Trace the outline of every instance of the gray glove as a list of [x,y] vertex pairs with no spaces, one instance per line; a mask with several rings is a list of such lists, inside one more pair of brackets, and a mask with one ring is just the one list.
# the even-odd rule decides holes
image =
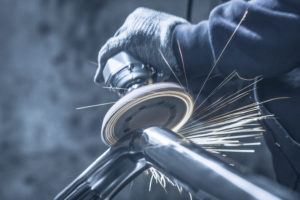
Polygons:
[[180,72],[172,47],[172,33],[176,25],[182,23],[188,23],[185,19],[168,14],[145,8],[138,8],[128,16],[124,23],[115,34],[112,38],[109,39],[99,52],[98,57],[98,68],[94,80],[96,82],[103,82],[103,77],[102,72],[107,60],[116,54],[122,51],[127,52],[144,63],[152,65],[157,71],[162,73],[168,77],[171,73],[169,68],[165,63],[159,51],[159,48],[176,74]]

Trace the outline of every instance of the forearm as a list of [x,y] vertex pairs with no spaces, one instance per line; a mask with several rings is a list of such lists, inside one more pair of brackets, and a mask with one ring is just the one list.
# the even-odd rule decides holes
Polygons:
[[176,26],[173,35],[173,47],[177,55],[176,57],[181,58],[178,51],[177,40],[179,41],[182,50],[186,68],[189,74],[193,76],[202,76],[206,75],[220,53],[242,17],[246,9],[248,9],[248,14],[245,20],[230,43],[217,66],[218,70],[225,75],[236,69],[242,76],[251,77],[262,75],[265,77],[273,77],[287,71],[300,64],[300,33],[300,19],[296,11],[300,11],[299,3],[295,1],[295,5],[283,3],[271,0],[257,1],[248,2],[240,1],[233,1],[219,6],[212,11],[208,20],[195,25],[184,24]]

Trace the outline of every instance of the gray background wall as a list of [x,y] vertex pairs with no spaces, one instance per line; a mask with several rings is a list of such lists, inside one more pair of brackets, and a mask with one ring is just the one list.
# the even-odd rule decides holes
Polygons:
[[[0,104],[1,108],[0,117],[0,199],[6,200],[51,199],[106,149],[99,137],[100,126],[103,117],[109,107],[102,107],[78,111],[75,107],[111,101],[118,99],[115,95],[99,86],[94,85],[92,80],[96,67],[95,63],[98,50],[122,23],[127,15],[140,5],[164,11],[184,17],[186,9],[186,0],[75,0],[0,0]],[[154,185],[152,193],[148,192],[149,177],[142,175],[129,187],[125,188],[115,199],[189,199],[186,193],[180,194],[172,187],[167,194],[160,186]],[[210,8],[219,3],[219,1],[195,1],[193,12],[193,21],[198,21],[208,16]]]

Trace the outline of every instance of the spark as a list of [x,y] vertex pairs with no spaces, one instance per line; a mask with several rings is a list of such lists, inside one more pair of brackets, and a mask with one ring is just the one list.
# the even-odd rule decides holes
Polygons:
[[238,149],[239,150],[235,149],[209,149],[209,152],[211,150],[221,152],[231,152],[246,153],[254,153],[255,151],[256,150],[250,149],[246,150],[242,150]]
[[[109,105],[116,103],[118,101],[113,101],[115,102],[109,102],[98,104],[91,105],[79,107],[76,108],[76,110],[79,110],[84,109],[97,107]],[[144,97],[139,97],[141,98],[133,98],[129,101],[139,100],[137,99],[141,99]],[[154,92],[149,92],[146,94],[154,94]],[[106,87],[109,88],[111,87]]]
[[219,55],[210,71],[207,76],[198,93],[195,99],[195,104],[196,102],[208,80],[211,74],[214,70],[219,61],[224,53],[228,46],[232,40],[234,36],[244,20],[245,20],[248,13],[248,9],[245,10],[247,11],[245,11],[243,16],[239,22],[235,29],[226,43],[224,47]]
[[177,76],[168,62],[160,49],[158,49],[158,50],[162,57],[164,61],[174,76],[180,85],[182,88],[183,86],[181,82]]
[[[229,96],[222,100],[222,102],[231,98],[236,95],[239,95],[239,93],[252,86],[262,80],[262,78],[259,78],[252,83],[247,85],[241,89],[237,91]],[[196,111],[202,106],[197,106],[195,110]],[[246,90],[247,93],[247,91],[249,92],[254,89],[249,89],[251,90]],[[238,75],[238,73],[235,74]],[[201,103],[200,105],[202,105]],[[202,111],[203,113],[203,110]]]
[[80,107],[77,107],[76,110],[79,110],[84,109],[97,107],[101,106],[110,105],[115,103],[117,102],[106,102],[108,103],[104,103],[92,105]]
[[[173,181],[164,174],[158,170],[152,167],[149,168],[149,169],[145,171],[146,175],[151,174],[149,185],[149,192],[151,191],[153,182],[154,181],[162,186],[163,190],[164,188],[165,192],[167,192],[166,188],[168,183],[174,187],[176,187],[179,193],[182,194],[183,190],[183,187],[178,184],[177,183]],[[192,200],[192,196],[190,192],[189,194],[188,192],[190,200]]]
[[94,61],[89,60],[88,62],[93,65],[99,66],[98,65],[98,63]]
[[188,85],[188,81],[186,73],[184,61],[182,52],[179,40],[177,40],[177,44],[181,59],[183,71],[184,73],[186,85],[187,90],[189,90]]

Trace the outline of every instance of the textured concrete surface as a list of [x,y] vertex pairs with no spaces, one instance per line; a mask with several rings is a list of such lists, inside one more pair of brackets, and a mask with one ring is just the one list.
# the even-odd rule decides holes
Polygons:
[[[117,99],[115,95],[95,85],[92,80],[96,67],[94,63],[99,49],[104,43],[117,29],[122,23],[125,17],[137,7],[142,6],[154,8],[175,14],[184,17],[186,1],[178,0],[126,0],[93,0],[89,1],[79,0],[74,1],[68,0],[0,0],[0,71],[0,104],[1,108],[0,117],[0,200],[6,200],[51,199],[81,172],[107,148],[100,140],[99,133],[102,119],[108,107],[102,107],[78,111],[75,107],[111,101]],[[149,177],[141,176],[129,187],[125,188],[115,199],[188,199],[186,194],[179,195],[173,188],[167,193],[158,186],[153,186],[153,192],[148,192]],[[207,16],[211,6],[219,2],[209,0],[195,3],[193,21],[197,21]]]

